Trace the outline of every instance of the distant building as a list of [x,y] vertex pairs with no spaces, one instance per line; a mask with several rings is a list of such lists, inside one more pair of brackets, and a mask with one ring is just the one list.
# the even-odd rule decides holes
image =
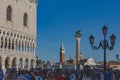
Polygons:
[[84,65],[92,66],[96,66],[96,63],[95,63],[93,58],[89,58],[88,60],[87,58],[87,61]]
[[[56,70],[57,68],[68,69],[76,69],[76,58],[71,59],[73,58],[70,56],[71,57],[67,60],[65,60],[65,48],[63,42],[62,43],[60,49],[60,62],[56,63],[55,66]],[[80,61],[83,60],[82,55],[81,53],[80,55],[80,59],[78,63],[79,63],[80,66]],[[78,45],[78,44],[77,43],[77,45]]]
[[[120,62],[112,61],[108,61],[110,62],[106,62],[106,67],[114,70],[118,70],[116,69],[120,70]],[[104,66],[104,62],[102,61],[103,62],[98,62],[97,64],[97,68],[98,67],[102,69]]]

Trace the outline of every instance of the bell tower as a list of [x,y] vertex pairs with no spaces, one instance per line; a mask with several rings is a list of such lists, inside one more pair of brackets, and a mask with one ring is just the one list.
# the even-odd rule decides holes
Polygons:
[[60,61],[62,64],[65,60],[65,50],[63,42],[62,43],[60,49]]

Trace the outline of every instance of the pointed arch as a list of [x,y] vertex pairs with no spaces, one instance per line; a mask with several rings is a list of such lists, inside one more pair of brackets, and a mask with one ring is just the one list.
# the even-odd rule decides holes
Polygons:
[[10,65],[9,66],[9,62],[10,60],[8,56],[5,60],[5,68],[8,69]]
[[7,8],[6,18],[8,21],[12,21],[12,7],[9,5]]
[[17,60],[15,56],[12,61],[12,67],[15,68],[16,68],[17,62],[16,63]]
[[28,26],[28,17],[27,13],[24,13],[23,18],[23,26]]

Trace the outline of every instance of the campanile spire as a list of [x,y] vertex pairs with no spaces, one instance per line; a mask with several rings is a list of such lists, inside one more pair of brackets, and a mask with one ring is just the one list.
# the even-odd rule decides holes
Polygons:
[[60,62],[64,62],[65,60],[65,50],[63,42],[62,41],[60,48]]

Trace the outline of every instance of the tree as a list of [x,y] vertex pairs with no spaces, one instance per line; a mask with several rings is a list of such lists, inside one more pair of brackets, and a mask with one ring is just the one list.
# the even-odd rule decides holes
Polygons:
[[41,67],[42,63],[42,60],[40,59],[36,56],[36,63],[37,67]]
[[50,61],[46,61],[46,66],[49,67],[50,67]]

